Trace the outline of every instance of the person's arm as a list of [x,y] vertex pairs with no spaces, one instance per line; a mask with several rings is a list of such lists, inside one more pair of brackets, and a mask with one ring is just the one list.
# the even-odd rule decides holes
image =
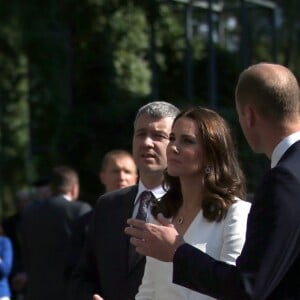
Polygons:
[[[244,299],[241,292],[242,288],[237,287],[240,286],[239,275],[234,266],[237,258],[241,253],[245,239],[246,227],[250,204],[245,202],[239,201],[231,206],[227,213],[226,217],[224,221],[224,225],[216,225],[223,226],[222,245],[220,255],[216,260],[209,255],[205,253],[193,246],[187,243],[179,246],[175,252],[173,262],[173,282],[203,294],[207,294],[212,297],[219,299]],[[229,279],[224,285],[220,286],[218,292],[214,291],[216,278],[221,281]],[[211,238],[216,238],[212,236]]]
[[299,182],[293,175],[282,169],[277,169],[268,175],[259,190],[259,194],[256,195],[249,215],[247,232],[245,245],[235,267],[213,259],[202,252],[186,244],[179,247],[174,255],[173,266],[173,282],[219,299],[241,300],[246,299],[265,299],[269,297],[285,275],[299,254],[300,226]]
[[1,238],[2,246],[2,253],[0,253],[0,279],[1,279],[8,276],[10,274],[12,266],[13,254],[12,244],[11,243],[9,239],[5,237],[3,237]]
[[[186,243],[176,249],[173,261],[173,282],[180,285],[193,290],[210,296],[219,299],[242,300],[247,298],[242,298],[240,283],[237,270],[235,266],[213,259],[213,258],[200,250]],[[219,280],[216,282],[211,280]],[[223,285],[219,285],[221,281]],[[232,294],[236,291],[236,295]]]

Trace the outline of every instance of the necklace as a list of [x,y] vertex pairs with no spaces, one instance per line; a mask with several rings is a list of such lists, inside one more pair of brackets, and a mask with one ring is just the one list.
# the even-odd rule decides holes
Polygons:
[[184,220],[183,216],[180,216],[177,220],[177,222],[179,225],[183,224]]

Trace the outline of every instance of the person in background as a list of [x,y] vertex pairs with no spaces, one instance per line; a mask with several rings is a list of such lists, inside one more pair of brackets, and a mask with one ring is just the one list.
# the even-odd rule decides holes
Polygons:
[[130,220],[128,224],[139,227],[134,231],[133,245],[137,246],[137,251],[164,261],[173,262],[173,282],[207,295],[220,299],[240,300],[244,299],[259,300],[268,299],[277,300],[300,300],[299,274],[300,270],[300,122],[300,95],[299,84],[294,74],[287,68],[281,65],[269,63],[260,63],[251,66],[242,72],[237,83],[235,101],[240,124],[248,143],[255,153],[264,153],[271,161],[271,167],[266,173],[254,195],[248,219],[245,244],[235,266],[222,262],[211,257],[202,251],[188,244],[177,230],[163,218],[159,218],[162,225],[147,224]]
[[[136,163],[135,165],[134,159],[130,153],[124,150],[116,149],[117,150],[112,150],[106,153],[102,161],[101,169],[99,173],[99,178],[103,184],[105,188],[105,193],[135,185],[137,182],[138,177]],[[74,236],[73,234],[71,249],[69,257],[69,268],[73,269],[78,262],[83,248],[86,237],[89,222],[93,213],[93,209],[79,218],[74,225]]]
[[101,169],[99,173],[100,182],[101,181],[105,188],[105,192],[109,192],[129,186],[136,184],[138,179],[137,168],[134,159],[130,153],[124,150],[116,149],[118,150],[112,150],[106,153],[102,161]]
[[22,227],[24,260],[26,271],[28,275],[28,281],[25,300],[35,300],[39,299],[48,300],[56,300],[65,299],[68,280],[70,271],[67,268],[68,255],[70,250],[70,245],[73,232],[73,224],[80,216],[91,210],[91,206],[78,200],[79,192],[79,178],[77,173],[73,168],[66,166],[58,166],[53,168],[51,176],[51,184],[52,197],[41,201],[39,205],[34,205],[28,208],[24,214]]
[[34,202],[38,202],[38,203],[46,199],[50,198],[51,194],[52,194],[51,189],[51,185],[50,187],[51,182],[50,181],[50,177],[46,176],[43,176],[33,181],[32,185],[34,198]]
[[12,268],[13,258],[13,250],[11,242],[9,238],[3,235],[4,233],[2,228],[0,225],[0,300],[10,300],[11,295],[8,278]]
[[169,135],[172,123],[179,111],[174,105],[163,101],[155,101],[147,104],[139,109],[134,122],[133,146],[133,155],[139,171],[139,181],[136,185],[105,194],[97,201],[89,228],[86,242],[82,257],[73,274],[69,296],[70,300],[104,299],[111,300],[132,300],[137,293],[144,271],[145,257],[137,254],[134,248],[130,246],[129,240],[124,234],[124,228],[128,217],[134,217],[146,219],[150,212],[150,203],[152,198],[160,199],[165,193],[162,187],[163,172],[166,167],[166,147],[169,141]]
[[[228,125],[218,114],[206,108],[197,107],[183,110],[174,121],[167,148],[167,169],[165,173],[164,185],[167,191],[160,201],[155,202],[152,211],[155,218],[159,212],[169,219],[180,235],[184,237],[186,242],[215,258],[233,265],[239,255],[244,244],[247,218],[250,207],[250,203],[240,200],[245,198],[245,181],[243,173],[239,165]],[[176,299],[202,300],[211,298],[179,286],[172,283],[172,264],[147,257],[143,280],[135,300]],[[158,223],[154,217],[150,222]]]
[[13,259],[13,265],[9,280],[11,289],[11,296],[12,300],[18,300],[24,298],[27,282],[27,275],[24,269],[24,264],[23,260],[21,234],[22,218],[23,214],[27,209],[40,203],[44,200],[50,197],[51,193],[50,184],[50,177],[40,177],[31,183],[30,189],[24,189],[16,192],[14,199],[16,210],[15,214],[3,220],[2,224],[4,232],[10,239],[12,243],[14,256]]
[[21,229],[22,221],[22,217],[23,213],[32,202],[32,195],[31,190],[23,189],[16,192],[14,198],[14,202],[16,211],[13,215],[3,219],[2,223],[2,227],[5,235],[10,239],[13,249],[13,262],[12,269],[10,275],[9,280],[11,291],[11,296],[12,300],[17,300],[22,297],[23,297],[27,279],[26,273],[24,271],[24,265],[22,255]]

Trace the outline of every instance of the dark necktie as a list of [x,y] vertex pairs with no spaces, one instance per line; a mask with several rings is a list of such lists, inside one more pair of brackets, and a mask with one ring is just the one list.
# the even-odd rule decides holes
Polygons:
[[[135,218],[138,219],[146,221],[147,217],[148,205],[149,207],[150,202],[154,197],[151,191],[143,191],[140,195],[138,199],[139,206],[137,214]],[[128,258],[129,268],[133,266],[134,266],[141,256],[136,251],[134,246],[130,244],[129,243],[129,247]]]
[[149,204],[153,196],[153,195],[151,191],[143,191],[140,195],[138,200],[139,204],[139,206],[137,214],[135,218],[138,219],[146,221],[147,217],[147,213]]

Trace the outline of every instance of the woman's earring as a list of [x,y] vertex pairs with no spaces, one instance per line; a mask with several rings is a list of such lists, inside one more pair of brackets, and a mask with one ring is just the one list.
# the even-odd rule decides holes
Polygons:
[[206,166],[204,170],[204,171],[206,175],[210,175],[211,171],[211,167],[210,166]]

